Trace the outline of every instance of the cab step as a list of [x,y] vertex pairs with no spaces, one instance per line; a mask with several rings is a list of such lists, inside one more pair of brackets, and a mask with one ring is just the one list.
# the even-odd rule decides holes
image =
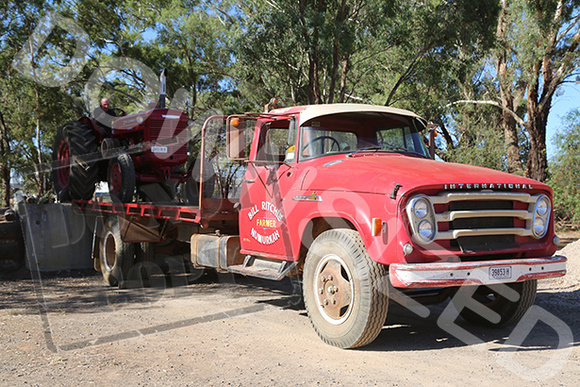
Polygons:
[[226,269],[232,273],[272,280],[282,280],[290,271],[296,267],[298,261],[284,261],[268,259],[254,256],[246,256],[243,264],[239,265],[230,266]]
[[239,236],[223,236],[203,234],[195,234],[191,236],[191,261],[195,267],[215,268],[220,272],[227,272],[266,279],[273,280],[280,280],[286,276],[290,271],[296,267],[298,261],[288,261],[257,256],[245,255],[241,253],[240,242]]

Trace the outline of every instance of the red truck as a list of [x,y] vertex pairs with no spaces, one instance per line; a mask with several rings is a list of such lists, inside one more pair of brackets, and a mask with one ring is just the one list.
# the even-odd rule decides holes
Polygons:
[[470,286],[473,301],[487,308],[492,314],[476,313],[477,307],[461,309],[461,316],[474,323],[498,326],[516,323],[534,303],[538,279],[565,275],[566,257],[554,256],[559,240],[555,237],[550,186],[529,179],[484,168],[434,161],[426,144],[429,136],[425,120],[407,110],[359,104],[335,104],[292,107],[260,113],[210,117],[202,127],[199,159],[198,205],[190,206],[123,203],[78,202],[86,210],[101,214],[95,234],[94,249],[95,267],[103,272],[106,281],[113,285],[123,280],[136,257],[151,256],[156,242],[171,238],[189,242],[191,260],[196,267],[278,280],[288,275],[301,278],[306,309],[314,328],[324,342],[347,349],[372,343],[385,323],[389,301],[397,292],[425,304],[442,302],[456,294],[459,287]]

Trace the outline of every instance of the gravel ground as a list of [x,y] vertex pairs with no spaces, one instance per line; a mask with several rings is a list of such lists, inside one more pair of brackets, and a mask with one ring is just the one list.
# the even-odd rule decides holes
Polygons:
[[568,274],[565,278],[541,281],[534,310],[541,321],[528,329],[510,327],[497,330],[470,326],[459,319],[454,333],[442,323],[442,317],[449,308],[448,303],[431,307],[423,318],[398,305],[391,305],[385,328],[374,343],[358,350],[342,350],[326,345],[317,337],[306,316],[297,283],[287,280],[276,282],[229,276],[204,275],[191,285],[185,276],[172,275],[170,285],[146,289],[114,289],[103,286],[100,274],[90,271],[43,273],[38,278],[24,269],[10,277],[0,277],[0,386],[76,386],[80,385],[169,386],[261,386],[320,385],[439,386],[476,384],[480,386],[514,385],[565,386],[577,385],[580,374],[580,241],[575,241],[557,253],[568,257]]
[[557,291],[569,292],[571,293],[580,290],[580,240],[568,244],[556,253],[558,255],[562,255],[568,258],[567,265],[567,272],[564,277],[543,281],[540,282],[542,289],[550,289]]

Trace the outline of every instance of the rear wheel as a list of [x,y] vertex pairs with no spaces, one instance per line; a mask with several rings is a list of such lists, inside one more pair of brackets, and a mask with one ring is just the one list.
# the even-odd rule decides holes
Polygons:
[[[523,281],[525,282],[512,283],[501,285],[478,286],[474,293],[470,298],[466,299],[462,298],[462,293],[457,293],[452,299],[453,303],[461,308],[460,315],[468,322],[482,326],[493,327],[499,328],[517,323],[534,303],[535,301],[537,286],[537,280]],[[481,304],[495,313],[490,313],[484,309],[481,311]],[[477,313],[474,309],[479,309],[482,313]],[[507,285],[507,289],[502,287]]]
[[129,271],[134,263],[135,250],[133,244],[129,243],[123,242],[121,238],[121,233],[118,221],[116,217],[112,216],[107,219],[104,229],[104,236],[101,241],[100,258],[100,267],[105,283],[111,286],[115,286],[121,284],[128,276]]
[[139,243],[135,243],[135,257],[138,262],[151,262],[155,260],[155,244],[150,242],[143,242]]
[[338,229],[324,232],[316,238],[308,252],[304,268],[303,287],[306,310],[314,328],[323,341],[331,345],[343,348],[354,348],[369,344],[378,336],[386,319],[388,307],[388,280],[386,267],[375,262],[370,258],[358,233],[352,230]]
[[110,160],[108,170],[108,184],[111,197],[123,203],[128,203],[132,201],[135,189],[136,179],[134,164],[130,156],[126,152],[122,152]]
[[97,143],[95,134],[93,130],[80,122],[76,121],[71,121],[62,125],[58,128],[53,147],[53,152],[52,156],[53,164],[52,176],[55,190],[60,201],[68,201],[76,199],[81,200],[89,200],[93,195],[98,174],[97,153]]

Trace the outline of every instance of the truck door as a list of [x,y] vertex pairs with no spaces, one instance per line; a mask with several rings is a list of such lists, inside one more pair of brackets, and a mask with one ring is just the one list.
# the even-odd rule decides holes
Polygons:
[[292,251],[287,225],[287,203],[289,192],[294,184],[293,166],[296,138],[295,130],[290,130],[294,125],[294,119],[259,121],[254,141],[258,144],[252,151],[242,187],[240,221],[240,235],[242,248],[245,252],[263,254],[277,258],[290,260],[295,255]]

